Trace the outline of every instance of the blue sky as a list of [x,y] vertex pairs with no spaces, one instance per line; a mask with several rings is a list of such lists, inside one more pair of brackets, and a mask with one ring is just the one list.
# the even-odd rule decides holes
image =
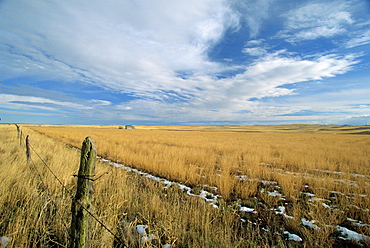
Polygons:
[[3,0],[0,6],[0,123],[73,124],[197,125],[235,125],[297,123],[322,124],[342,124],[363,125],[370,121],[370,0],[343,0],[325,1],[283,0],[178,0],[174,1],[120,0],[91,1],[83,0],[49,1]]

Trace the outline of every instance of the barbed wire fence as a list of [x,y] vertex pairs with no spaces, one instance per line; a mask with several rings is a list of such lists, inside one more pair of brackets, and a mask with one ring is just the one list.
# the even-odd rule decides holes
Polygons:
[[[94,220],[103,228],[115,238],[115,244],[119,244],[121,248],[122,247],[126,248],[125,242],[116,234],[109,228],[95,215],[88,208],[81,200],[77,199],[73,194],[64,184],[54,172],[51,168],[31,144],[29,134],[25,138],[21,127],[17,124],[15,124],[17,128],[17,136],[20,142],[20,146],[25,145],[26,152],[27,162],[30,168],[31,172],[35,173],[38,178],[46,196],[51,203],[54,207],[59,218],[61,218],[63,226],[69,238],[70,242],[69,247],[86,247],[84,246],[75,246],[75,242],[76,238],[72,235],[71,230],[63,219],[62,215],[59,211],[57,205],[53,199],[47,187],[43,178],[32,157],[31,152],[40,160],[42,165],[44,166],[72,200],[72,204],[75,204],[82,209]],[[76,177],[92,182],[97,180],[103,176],[104,174],[94,179],[93,177],[96,175],[72,175]],[[93,153],[95,157],[96,157],[96,153]],[[78,195],[78,193],[75,194]]]

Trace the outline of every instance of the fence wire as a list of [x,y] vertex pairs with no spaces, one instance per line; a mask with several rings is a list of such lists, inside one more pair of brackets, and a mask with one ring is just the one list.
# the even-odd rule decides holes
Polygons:
[[[80,206],[96,221],[107,231],[112,235],[113,235],[116,241],[119,242],[122,247],[126,247],[125,242],[105,225],[101,220],[85,207],[77,200],[75,198],[73,194],[63,183],[58,177],[52,170],[48,164],[46,163],[35,149],[29,142],[28,144],[29,146],[32,150],[35,155],[39,158],[42,163],[53,176],[57,182],[58,182],[73,201],[74,201]],[[37,169],[36,165],[33,160],[31,156],[29,156],[30,161],[29,166],[30,164],[30,171],[34,170],[38,176],[47,196],[54,206],[59,216],[62,220],[64,226],[67,232],[69,237],[71,238],[71,233],[70,235],[69,229],[67,225],[64,221],[61,214],[58,209],[56,203],[51,199],[51,195],[48,191],[43,179],[41,175]],[[17,127],[18,133],[20,140],[20,144],[22,145],[24,138],[25,140],[24,135],[22,131],[19,132],[18,124]],[[99,178],[92,180],[94,181],[98,179]],[[98,177],[100,178],[102,175]]]

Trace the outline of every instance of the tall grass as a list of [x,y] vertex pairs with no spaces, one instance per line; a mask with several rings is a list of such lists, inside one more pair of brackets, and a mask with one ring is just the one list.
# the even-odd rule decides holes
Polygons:
[[[273,133],[269,131],[259,133],[243,132],[227,132],[213,129],[207,130],[192,129],[188,127],[186,131],[178,130],[150,130],[146,129],[122,130],[115,128],[103,128],[32,127],[32,129],[77,147],[85,136],[91,135],[96,142],[99,154],[104,157],[175,181],[198,187],[205,185],[216,186],[225,201],[241,201],[250,204],[264,212],[263,221],[271,226],[284,226],[304,235],[309,244],[324,243],[332,235],[334,225],[344,222],[347,217],[369,223],[370,215],[368,209],[370,205],[369,195],[370,173],[370,140],[368,135],[357,135],[305,132],[294,130],[289,133],[285,132]],[[285,196],[289,203],[288,214],[294,216],[294,220],[284,220],[283,223],[266,210],[276,207],[282,204],[278,197],[269,196],[268,190],[261,191],[261,180],[276,182],[280,187],[279,193]],[[311,219],[320,218],[323,228],[313,234],[302,227],[301,218]],[[333,214],[327,214],[322,204],[333,197],[337,211]],[[323,201],[310,202],[302,195],[302,191],[307,191]],[[369,228],[365,226],[356,231],[369,236]],[[262,199],[262,205],[258,205],[252,197]],[[242,176],[248,179],[239,180]],[[330,241],[325,244],[330,246]]]
[[[119,162],[174,180],[185,182],[191,185],[206,184],[212,184],[219,187],[224,192],[223,196],[227,197],[235,188],[236,180],[230,180],[229,176],[240,175],[246,175],[252,178],[281,180],[280,174],[297,173],[303,175],[303,179],[311,180],[312,177],[316,188],[324,187],[331,190],[347,191],[349,184],[345,181],[356,180],[358,186],[355,190],[367,195],[368,190],[356,174],[370,175],[370,157],[368,151],[370,150],[369,135],[343,135],[292,133],[285,134],[265,133],[247,133],[179,131],[143,130],[96,129],[86,128],[51,128],[33,127],[33,129],[39,131],[73,145],[77,146],[82,138],[90,134],[95,139],[101,155]],[[319,183],[315,178],[329,178]],[[330,180],[338,180],[335,186],[330,184]],[[286,190],[288,195],[293,191]],[[230,181],[227,186],[224,181]]]
[[[109,173],[94,182],[94,202],[95,214],[103,223],[124,240],[128,247],[161,247],[165,244],[173,244],[173,247],[268,247],[277,245],[282,247],[286,245],[281,237],[270,234],[266,236],[251,224],[243,224],[239,219],[239,214],[225,202],[221,202],[219,209],[215,209],[203,200],[185,195],[177,187],[172,187],[165,190],[163,186],[139,176],[131,174],[100,161],[96,165],[96,174]],[[15,126],[0,125],[0,230],[0,237],[11,237],[8,247],[67,247],[68,241],[68,229],[70,222],[71,193],[75,191],[76,179],[72,175],[77,173],[80,155],[78,151],[67,146],[62,142],[47,137],[23,126],[23,133],[30,135],[31,144],[33,148],[31,167],[27,164],[24,147],[19,145]],[[93,221],[91,229],[93,234],[91,247],[119,247],[119,243],[98,223]],[[141,243],[141,237],[136,230],[136,224],[143,224],[148,226],[148,232],[157,237],[149,243]],[[65,137],[73,141],[75,146],[80,147],[82,140],[77,137],[69,138],[70,133]],[[45,162],[66,187],[61,186],[45,166]],[[102,145],[101,141],[97,144],[98,150]],[[37,157],[37,152],[44,162]]]

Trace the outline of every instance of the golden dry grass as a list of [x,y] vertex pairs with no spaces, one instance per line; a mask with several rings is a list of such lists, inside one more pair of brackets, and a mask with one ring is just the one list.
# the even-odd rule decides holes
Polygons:
[[[348,134],[368,132],[366,127],[288,125],[284,126],[221,127],[138,127],[134,130],[123,130],[116,126],[25,126],[36,149],[43,152],[43,159],[51,164],[66,186],[73,189],[76,180],[70,176],[77,171],[78,152],[62,144],[69,144],[79,148],[85,136],[92,136],[101,156],[166,178],[200,188],[204,185],[216,186],[223,198],[217,211],[202,201],[185,196],[175,188],[165,191],[153,182],[130,175],[121,170],[99,163],[96,174],[109,171],[110,175],[102,178],[96,183],[97,211],[100,217],[120,234],[131,247],[139,247],[135,225],[141,223],[149,225],[151,233],[161,238],[156,244],[173,243],[179,247],[228,247],[291,246],[281,237],[273,234],[285,229],[300,234],[304,239],[303,246],[331,247],[335,240],[333,236],[335,226],[351,218],[370,224],[369,208],[370,160],[370,135]],[[0,165],[5,169],[13,168],[1,178],[4,192],[0,204],[7,207],[11,199],[21,198],[35,191],[40,184],[29,171],[21,148],[17,145],[15,126],[1,126],[0,132],[3,137],[0,152],[2,160],[11,158],[11,166]],[[37,231],[33,235],[40,239],[39,243],[54,240],[65,244],[68,238],[59,221],[49,225],[50,217],[44,213],[44,206],[51,206],[46,199],[35,202],[29,197],[27,201],[35,205],[29,211],[35,211],[35,217],[15,211],[17,203],[12,201],[10,211],[0,216],[9,216],[0,225],[0,236],[15,232],[13,242],[21,240],[26,244],[28,239],[18,237],[28,227],[22,222],[37,223],[41,226],[29,227],[28,232]],[[63,216],[68,224],[69,199],[38,161],[48,182],[46,186],[64,207]],[[114,239],[96,224],[93,238],[97,247],[105,243],[108,248]],[[238,204],[244,204],[258,209],[258,216],[252,216],[238,213]],[[310,230],[302,226],[301,218],[319,221],[320,231]],[[269,228],[270,232],[260,234],[260,229],[237,221],[241,217]],[[294,218],[278,218],[271,209],[283,205],[287,208],[287,213]],[[21,190],[7,191],[16,181],[28,186]],[[267,193],[275,189],[287,199],[283,201]],[[360,234],[370,235],[369,225],[356,229]],[[336,211],[326,208],[324,204],[330,199]],[[263,185],[263,181],[275,182],[277,187]],[[316,195],[313,200],[301,192]],[[41,213],[42,219],[41,223],[36,217]],[[14,224],[13,219],[23,224]],[[53,137],[47,138],[39,133]],[[16,212],[19,216],[13,218]]]
[[[107,174],[95,182],[94,202],[95,214],[103,223],[124,240],[128,247],[161,247],[165,244],[171,244],[175,247],[253,247],[264,246],[268,247],[268,237],[263,237],[257,228],[254,232],[251,225],[242,227],[237,212],[229,208],[225,203],[221,203],[219,209],[215,209],[203,200],[185,195],[176,186],[164,190],[163,186],[139,176],[130,174],[109,164],[98,161],[96,168],[96,175]],[[71,193],[75,190],[76,180],[72,175],[77,173],[80,153],[76,150],[69,147],[64,143],[40,134],[26,127],[22,127],[24,135],[29,135],[33,149],[31,167],[27,163],[23,144],[19,145],[15,126],[0,125],[0,185],[0,237],[7,237],[11,238],[10,242],[7,247],[67,247],[68,241],[68,229],[70,222]],[[93,221],[91,247],[119,247],[113,236],[97,223]],[[148,226],[148,232],[154,235],[158,238],[147,244],[140,243],[141,238],[136,229],[136,224],[144,224]],[[66,187],[61,186],[37,156],[35,150]],[[284,244],[281,236],[273,239],[275,244]]]
[[[272,197],[265,192],[261,194],[259,180],[276,181],[281,188],[280,192],[291,203],[290,214],[295,214],[297,220],[303,217],[311,219],[320,218],[324,226],[339,224],[348,217],[369,223],[370,216],[367,210],[370,205],[369,195],[370,171],[370,136],[358,134],[354,135],[349,133],[367,132],[368,127],[326,126],[287,125],[283,126],[222,127],[139,127],[135,130],[121,130],[114,126],[96,128],[92,126],[75,128],[67,127],[31,127],[36,130],[75,146],[86,136],[90,135],[96,140],[99,154],[104,157],[172,180],[199,187],[203,185],[216,186],[225,201],[240,199],[247,201],[252,197],[261,198],[270,207],[275,207],[282,203],[277,197]],[[321,207],[308,211],[313,214],[308,216],[307,211],[313,206],[299,203],[302,199],[302,191],[306,189],[317,198],[326,199],[336,196],[336,208],[341,211],[339,216],[324,214]],[[321,236],[323,242],[328,238],[330,230]],[[369,227],[358,230],[364,234],[369,234]],[[301,223],[296,221],[294,229],[299,232]],[[235,176],[244,176],[249,180],[241,181]],[[315,234],[312,240],[316,240],[319,235]]]
[[[149,130],[121,130],[117,129],[53,127],[32,127],[33,129],[75,146],[79,146],[80,140],[89,135],[93,137],[97,144],[100,155],[131,166],[174,180],[185,182],[191,185],[208,184],[219,186],[225,198],[234,187],[232,181],[226,185],[230,175],[245,175],[254,178],[279,181],[280,176],[289,173],[299,177],[303,175],[302,181],[314,181],[315,187],[325,187],[329,190],[340,189],[340,191],[348,191],[348,184],[344,181],[357,179],[358,183],[364,183],[359,175],[370,175],[370,160],[368,152],[370,147],[370,136],[364,135],[342,135],[302,133],[255,133],[237,132],[179,131]],[[365,185],[359,185],[356,190],[367,190]],[[325,186],[332,180],[338,180],[334,185]],[[325,178],[323,185],[316,178]]]

